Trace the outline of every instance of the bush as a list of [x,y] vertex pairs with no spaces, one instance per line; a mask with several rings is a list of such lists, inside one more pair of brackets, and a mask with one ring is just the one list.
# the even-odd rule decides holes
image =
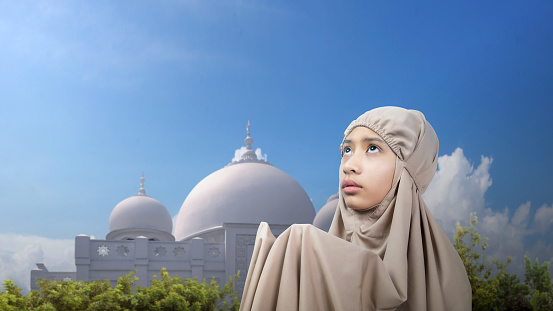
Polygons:
[[518,276],[508,273],[507,268],[512,260],[509,256],[505,262],[494,260],[490,263],[487,256],[481,253],[488,247],[487,238],[482,238],[476,229],[477,219],[476,215],[470,214],[470,226],[463,227],[457,222],[457,231],[454,236],[454,245],[465,266],[472,290],[472,310],[553,310],[553,288],[549,271],[549,262],[544,262],[541,266],[538,260],[532,265],[529,258],[525,256],[525,282],[521,282]]
[[234,290],[234,284],[238,278],[238,274],[230,278],[221,291],[213,278],[209,283],[203,282],[199,283],[197,279],[188,279],[184,280],[178,276],[170,277],[166,269],[161,269],[159,280],[156,276],[149,287],[136,287],[135,284],[138,279],[132,272],[119,278],[114,289],[108,280],[102,281],[60,281],[38,280],[39,290],[30,292],[27,296],[21,295],[21,289],[10,280],[6,280],[0,293],[0,310],[10,311],[14,310],[57,310],[61,311],[78,310],[161,310],[205,311],[222,310],[239,310],[239,304],[237,294]]

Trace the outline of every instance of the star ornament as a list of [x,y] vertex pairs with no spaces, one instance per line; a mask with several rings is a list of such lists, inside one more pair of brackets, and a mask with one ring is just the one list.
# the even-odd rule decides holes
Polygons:
[[117,247],[116,251],[119,256],[128,256],[129,250],[127,246],[121,245]]
[[174,256],[179,257],[184,256],[185,252],[184,248],[179,246],[179,247],[174,248],[173,252],[174,254]]
[[156,246],[155,252],[155,256],[162,257],[160,256],[165,256],[166,252],[166,251],[165,247],[161,246],[157,247]]
[[107,256],[109,253],[109,248],[107,246],[103,245],[102,245],[98,247],[97,251],[100,256]]

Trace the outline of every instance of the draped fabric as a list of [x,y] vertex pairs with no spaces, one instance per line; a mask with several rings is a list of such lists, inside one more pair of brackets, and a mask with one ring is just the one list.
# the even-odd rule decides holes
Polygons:
[[340,188],[338,207],[328,234],[310,225],[293,225],[275,239],[266,223],[262,223],[259,228],[242,299],[241,310],[471,310],[471,288],[462,262],[449,239],[434,219],[421,196],[429,185],[437,168],[438,140],[433,129],[421,112],[395,107],[383,107],[368,111],[350,124],[344,134],[344,139],[356,127],[363,126],[372,130],[383,138],[397,156],[392,187],[381,203],[365,211],[357,211],[347,207]]

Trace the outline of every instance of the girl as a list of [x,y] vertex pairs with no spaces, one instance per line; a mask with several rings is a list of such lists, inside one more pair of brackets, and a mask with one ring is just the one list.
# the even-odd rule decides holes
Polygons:
[[351,123],[345,131],[341,151],[339,203],[328,234],[310,225],[293,225],[276,239],[265,222],[259,228],[242,298],[241,310],[471,310],[471,289],[463,264],[449,239],[431,215],[421,196],[429,185],[437,168],[438,142],[436,134],[421,112],[395,107],[382,107],[367,112]]

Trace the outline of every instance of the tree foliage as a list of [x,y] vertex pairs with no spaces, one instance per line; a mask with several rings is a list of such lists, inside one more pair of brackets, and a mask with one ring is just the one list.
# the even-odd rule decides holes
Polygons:
[[464,227],[457,223],[457,228],[454,238],[454,245],[464,264],[471,285],[473,310],[553,310],[553,290],[549,268],[550,262],[544,262],[541,266],[537,258],[532,265],[530,259],[525,256],[525,279],[523,283],[517,275],[509,273],[507,269],[512,260],[511,256],[507,257],[505,262],[498,260],[489,261],[488,256],[482,253],[488,246],[488,239],[479,235],[477,228],[477,215],[470,214],[470,226]]
[[239,303],[237,294],[234,290],[234,285],[239,276],[230,277],[227,283],[221,289],[213,278],[208,284],[205,280],[199,284],[197,279],[183,279],[177,276],[170,277],[166,270],[162,269],[159,276],[154,279],[149,287],[134,286],[138,279],[133,272],[119,278],[115,287],[112,287],[109,281],[61,281],[39,280],[39,291],[32,291],[26,296],[21,295],[21,289],[10,280],[6,280],[0,293],[0,310],[53,310],[63,311],[84,310],[88,311],[103,310],[126,310],[130,311],[153,310],[157,311],[174,310],[190,311],[239,310]]

